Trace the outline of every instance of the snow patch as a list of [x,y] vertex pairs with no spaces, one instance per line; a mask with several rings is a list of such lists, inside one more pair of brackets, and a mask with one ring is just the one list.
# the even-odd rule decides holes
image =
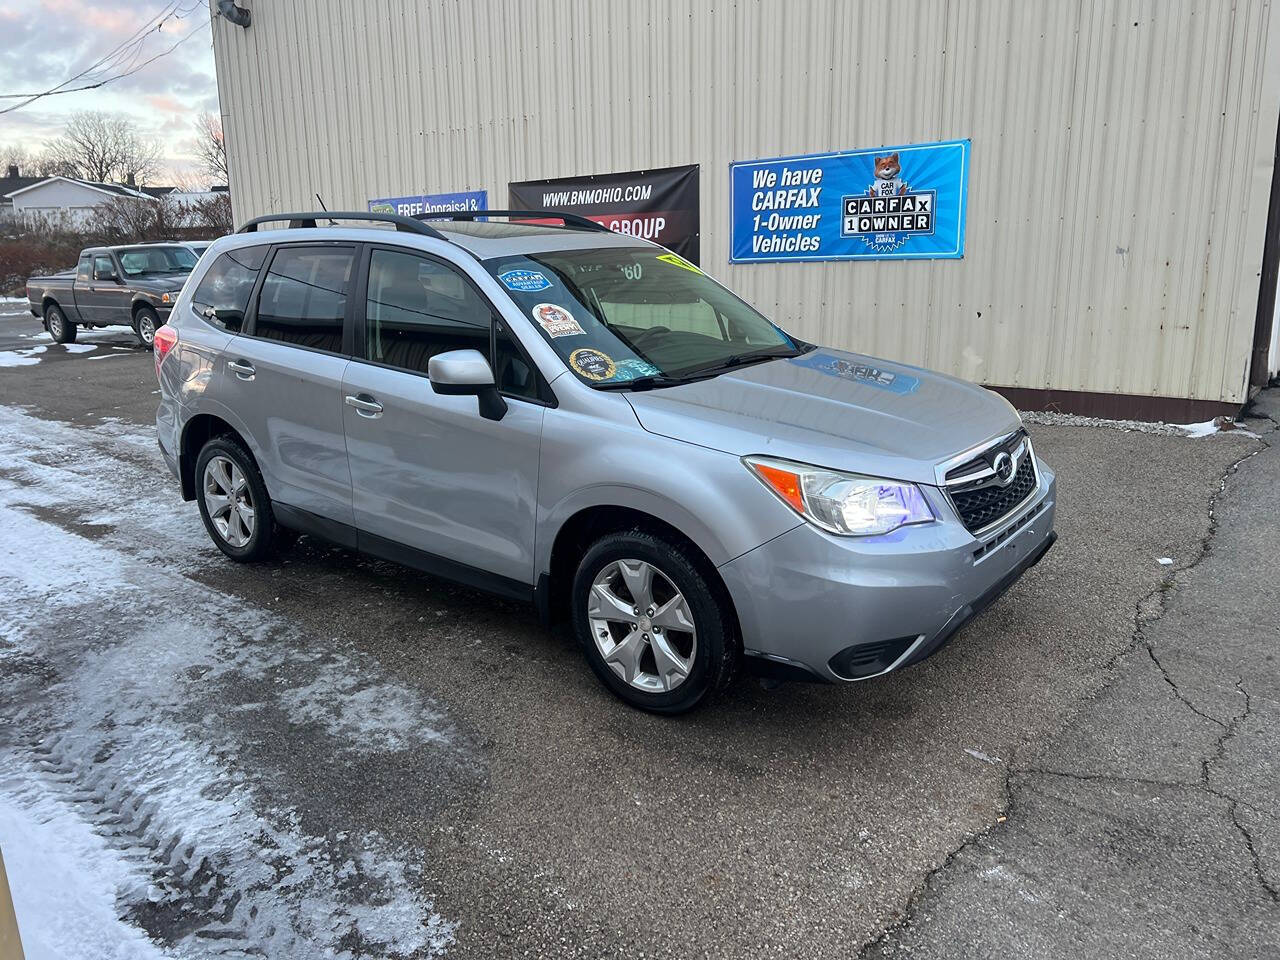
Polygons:
[[41,356],[47,349],[43,344],[29,348],[0,352],[0,368],[26,366],[33,365],[40,362]]
[[67,353],[84,353],[91,352],[97,349],[97,345],[85,343],[66,343],[61,345]]
[[138,864],[125,861],[103,841],[75,811],[47,794],[33,794],[25,804],[14,799],[15,780],[0,783],[0,840],[26,960],[66,960],[91,957],[106,960],[159,960],[165,955],[141,930],[120,919],[116,904],[117,892],[141,884],[146,879]]
[[1257,434],[1242,428],[1235,422],[1223,416],[1203,423],[1187,424],[1172,424],[1160,422],[1098,418],[1044,411],[1022,411],[1021,416],[1024,423],[1060,426],[1087,426],[1158,435],[1196,438],[1222,433],[1256,438]]
[[1175,562],[1173,558],[1165,557],[1156,558],[1158,563],[1163,566],[1170,566]]
[[[457,764],[471,764],[442,711],[419,691],[386,677],[379,668],[280,618],[186,575],[206,572],[214,552],[195,511],[182,504],[150,434],[115,421],[85,430],[0,407],[0,645],[0,691],[21,691],[0,701],[0,842],[6,853],[25,941],[28,916],[49,935],[28,957],[100,957],[147,960],[162,954],[129,919],[164,932],[164,953],[176,956],[435,956],[453,942],[453,926],[416,894],[420,852],[394,848],[377,831],[316,835],[303,827],[301,814],[263,786],[266,771],[245,768],[234,716],[282,713],[290,725],[313,728],[332,754],[428,749]],[[150,509],[142,511],[114,507],[120,487],[149,490]],[[103,539],[90,539],[72,530],[113,527]],[[232,704],[209,695],[223,689],[240,691]],[[77,490],[75,512],[70,512],[63,491]],[[297,677],[289,689],[262,680]],[[66,924],[68,894],[77,902]]]

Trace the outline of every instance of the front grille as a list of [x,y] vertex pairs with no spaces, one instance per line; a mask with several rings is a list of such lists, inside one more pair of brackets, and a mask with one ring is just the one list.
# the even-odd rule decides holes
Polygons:
[[1028,445],[1012,481],[1005,487],[993,482],[971,489],[951,492],[951,499],[963,523],[970,532],[978,531],[997,521],[1011,512],[1031,495],[1037,485],[1034,457]]

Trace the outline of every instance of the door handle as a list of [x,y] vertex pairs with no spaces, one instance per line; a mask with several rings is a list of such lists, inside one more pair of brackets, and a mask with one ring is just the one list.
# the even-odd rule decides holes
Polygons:
[[256,372],[252,364],[245,361],[237,360],[231,360],[227,362],[227,368],[233,372],[239,379],[247,381],[253,380]]
[[384,408],[381,404],[367,394],[347,395],[344,403],[354,408],[359,415],[371,419],[381,416]]

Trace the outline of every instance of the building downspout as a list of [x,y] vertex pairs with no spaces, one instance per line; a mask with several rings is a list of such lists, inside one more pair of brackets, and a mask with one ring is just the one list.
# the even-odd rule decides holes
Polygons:
[[1257,311],[1250,363],[1249,384],[1251,394],[1267,386],[1270,378],[1269,355],[1271,346],[1273,325],[1277,309],[1277,282],[1280,275],[1280,126],[1278,126],[1276,146],[1273,156],[1273,170],[1266,225]]

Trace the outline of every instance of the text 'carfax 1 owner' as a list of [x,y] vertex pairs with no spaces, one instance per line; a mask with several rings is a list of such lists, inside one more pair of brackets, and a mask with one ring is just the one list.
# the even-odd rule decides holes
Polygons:
[[860,259],[922,259],[963,257],[970,141],[960,140],[935,143],[731,163],[731,263]]

